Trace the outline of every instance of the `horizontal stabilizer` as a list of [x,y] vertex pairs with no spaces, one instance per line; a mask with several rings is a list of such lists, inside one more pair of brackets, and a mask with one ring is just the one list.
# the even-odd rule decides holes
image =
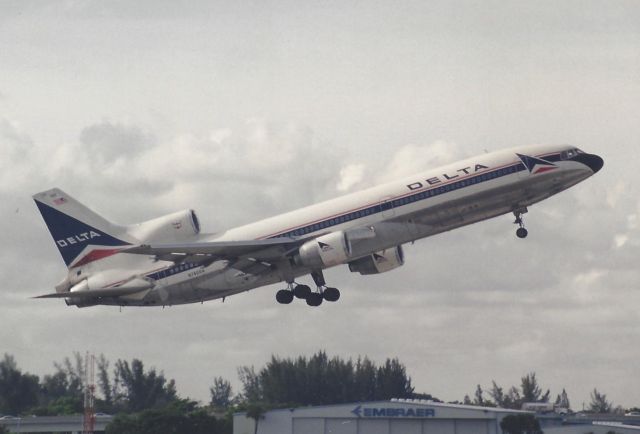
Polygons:
[[141,292],[152,287],[153,283],[147,280],[137,277],[130,278],[131,279],[116,287],[90,289],[88,288],[87,279],[75,285],[70,291],[59,292],[33,297],[34,298],[90,298],[113,297],[123,296]]
[[33,297],[34,299],[51,298],[88,298],[111,297],[123,296],[133,294],[147,289],[149,288],[126,288],[117,287],[113,288],[105,288],[89,290],[84,290],[69,292],[54,293]]

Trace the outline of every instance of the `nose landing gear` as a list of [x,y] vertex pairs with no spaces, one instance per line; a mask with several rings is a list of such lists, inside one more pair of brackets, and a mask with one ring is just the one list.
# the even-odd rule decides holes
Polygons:
[[527,207],[518,209],[513,212],[515,219],[514,224],[517,224],[519,226],[515,233],[517,237],[522,239],[527,237],[528,233],[527,229],[524,226],[522,215],[528,212]]

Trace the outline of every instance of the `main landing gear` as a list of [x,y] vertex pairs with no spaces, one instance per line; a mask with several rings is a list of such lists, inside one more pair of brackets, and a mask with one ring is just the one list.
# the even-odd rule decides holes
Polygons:
[[522,217],[524,213],[528,212],[527,207],[520,209],[514,211],[513,213],[515,217],[514,225],[515,224],[520,225],[516,231],[516,235],[517,237],[522,239],[527,237],[528,233],[527,229],[524,227],[524,223]]
[[317,288],[314,292],[308,285],[300,284],[296,284],[293,282],[288,283],[288,288],[280,290],[276,293],[276,300],[281,304],[289,304],[293,301],[294,297],[300,299],[304,299],[308,305],[313,307],[320,306],[323,301],[332,302],[338,301],[340,297],[340,291],[336,288],[326,286],[322,271],[312,272],[311,275]]

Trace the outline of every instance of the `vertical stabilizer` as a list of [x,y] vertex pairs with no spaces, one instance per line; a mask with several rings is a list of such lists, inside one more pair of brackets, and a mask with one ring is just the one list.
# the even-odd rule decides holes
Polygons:
[[61,190],[56,188],[33,195],[33,197],[42,216],[67,267],[76,267],[115,254],[123,247],[131,244],[131,240],[122,227],[111,223]]

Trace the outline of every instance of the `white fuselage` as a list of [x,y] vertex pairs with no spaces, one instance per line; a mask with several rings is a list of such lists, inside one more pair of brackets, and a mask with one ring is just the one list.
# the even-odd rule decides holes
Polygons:
[[[594,172],[583,163],[561,158],[562,152],[573,148],[566,146],[528,146],[489,153],[320,203],[253,223],[230,229],[222,233],[199,237],[199,241],[255,240],[282,237],[312,239],[317,236],[337,231],[366,231],[370,236],[359,237],[351,246],[350,255],[346,263],[367,255],[462,226],[525,208],[570,187],[591,176]],[[270,271],[254,274],[233,268],[234,261],[225,260],[204,264],[186,262],[178,264],[153,257],[121,253],[101,261],[99,268],[113,279],[108,285],[135,274],[154,279],[155,286],[147,291],[99,303],[125,305],[169,305],[203,301],[222,297],[307,274],[313,270],[290,262],[275,265]],[[553,161],[553,170],[534,172],[520,160],[518,153]]]

